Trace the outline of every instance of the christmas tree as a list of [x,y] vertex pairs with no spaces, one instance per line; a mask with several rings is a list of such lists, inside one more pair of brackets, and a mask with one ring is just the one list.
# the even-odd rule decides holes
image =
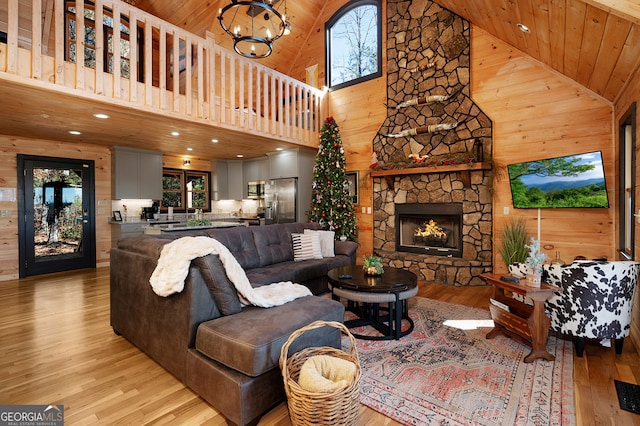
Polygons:
[[311,207],[307,214],[310,221],[320,223],[325,230],[334,230],[336,239],[344,236],[349,240],[355,241],[357,237],[357,231],[355,221],[355,214],[348,188],[348,183],[345,172],[345,161],[344,150],[337,125],[333,117],[327,117],[321,130],[319,147],[314,168],[314,179],[312,189]]

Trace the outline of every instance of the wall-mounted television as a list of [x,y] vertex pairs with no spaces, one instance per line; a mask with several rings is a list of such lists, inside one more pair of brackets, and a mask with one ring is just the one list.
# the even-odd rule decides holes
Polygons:
[[587,153],[542,159],[507,165],[514,208],[608,208],[609,205],[601,152],[597,151]]

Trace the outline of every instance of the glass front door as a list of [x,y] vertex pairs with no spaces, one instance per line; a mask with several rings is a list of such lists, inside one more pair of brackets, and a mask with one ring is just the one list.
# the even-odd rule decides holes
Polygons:
[[88,161],[23,156],[19,164],[22,169],[23,182],[21,186],[23,190],[22,200],[24,215],[20,214],[21,220],[21,276],[27,276],[95,266],[95,250],[93,201],[93,163]]

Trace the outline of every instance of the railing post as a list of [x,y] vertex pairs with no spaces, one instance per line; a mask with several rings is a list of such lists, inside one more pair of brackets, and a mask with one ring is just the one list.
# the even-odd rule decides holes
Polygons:
[[31,78],[40,80],[42,72],[42,50],[41,46],[42,42],[42,26],[41,22],[42,8],[42,4],[39,0],[32,3],[32,34],[31,59],[32,57],[31,66]]
[[[104,95],[104,61],[105,43],[103,31],[96,31],[95,38],[95,75],[94,92],[100,95]],[[95,23],[103,23],[103,9],[102,0],[95,0]]]
[[153,52],[152,31],[152,27],[150,23],[145,21],[144,24],[145,41],[143,45],[144,51],[144,75],[145,97],[145,104],[149,106],[153,106],[153,96],[152,92],[153,84]]
[[18,50],[18,19],[11,19],[12,15],[17,18],[19,15],[19,5],[18,0],[9,0],[8,7],[8,15],[10,18],[8,24],[7,51],[7,72],[17,74],[19,68],[18,57],[19,59]]
[[54,62],[55,68],[55,83],[58,85],[64,85],[65,77],[65,62],[64,57],[65,49],[64,26],[64,0],[55,0],[54,12],[55,16],[55,27],[54,32],[55,42],[55,58]]
[[[137,93],[138,67],[138,55],[137,18],[135,8],[130,8],[129,11],[129,85],[129,100],[134,103],[137,103],[138,99]],[[114,66],[119,66],[120,62],[119,51],[119,45],[114,45]],[[116,61],[116,56],[118,60]]]
[[168,108],[167,103],[167,95],[168,97],[167,89],[167,33],[165,23],[161,23],[159,27],[159,98],[160,109],[165,110]]
[[[122,97],[121,89],[121,71],[119,49],[121,42],[121,38],[120,31],[114,30],[113,37],[113,44],[114,48],[113,57],[113,94],[114,98],[119,99]],[[120,7],[118,2],[114,2],[112,12],[113,24],[114,28],[120,28],[121,15],[120,14]]]

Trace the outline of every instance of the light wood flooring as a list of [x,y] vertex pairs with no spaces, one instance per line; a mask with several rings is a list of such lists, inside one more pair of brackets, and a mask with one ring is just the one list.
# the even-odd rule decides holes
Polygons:
[[[212,407],[123,338],[114,335],[109,324],[109,273],[107,268],[56,274],[19,280],[0,282],[0,404],[64,404],[66,425],[108,424],[141,425],[145,424],[196,425],[225,425],[225,421]],[[577,425],[640,425],[640,416],[620,410],[613,381],[617,379],[640,384],[640,358],[630,339],[625,339],[623,355],[616,356],[613,348],[604,348],[595,343],[588,343],[583,358],[575,358],[574,373]],[[419,296],[486,309],[492,290],[488,287],[458,288],[422,283],[420,287]],[[290,425],[286,404],[281,403],[260,420],[260,425]],[[397,423],[361,405],[359,425],[397,425]]]

